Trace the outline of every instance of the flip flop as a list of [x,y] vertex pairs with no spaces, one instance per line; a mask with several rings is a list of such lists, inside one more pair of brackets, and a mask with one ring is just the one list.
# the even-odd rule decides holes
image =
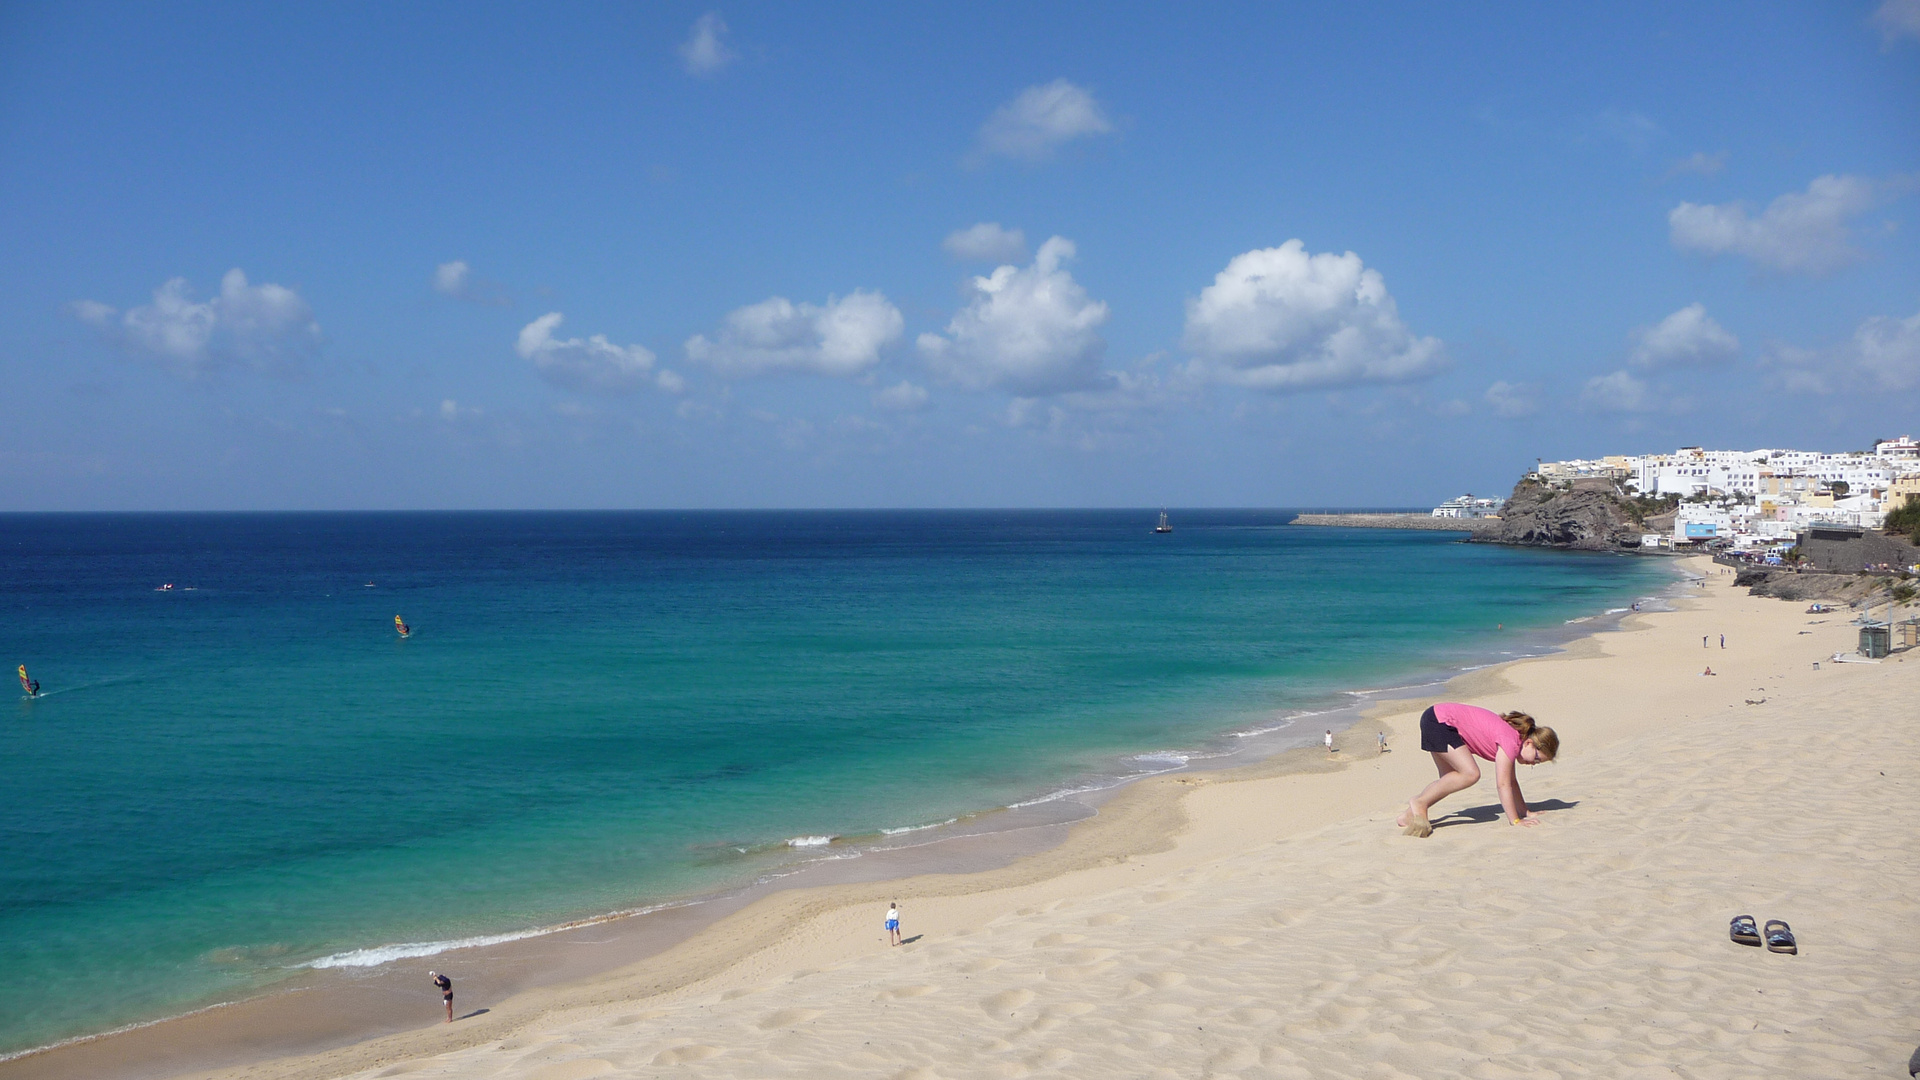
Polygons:
[[1797,945],[1796,940],[1789,926],[1785,921],[1775,919],[1766,921],[1764,928],[1767,948],[1771,951],[1779,953],[1797,954]]
[[1731,940],[1742,945],[1758,947],[1763,943],[1759,928],[1752,915],[1738,915],[1731,920],[1729,931]]

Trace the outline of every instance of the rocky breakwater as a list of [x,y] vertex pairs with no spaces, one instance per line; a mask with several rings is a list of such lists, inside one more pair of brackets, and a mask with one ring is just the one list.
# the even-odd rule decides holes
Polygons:
[[1630,496],[1616,482],[1605,479],[1583,479],[1557,486],[1528,475],[1516,485],[1495,527],[1474,537],[1475,541],[1579,550],[1638,550],[1643,533],[1671,532],[1673,517],[1666,504]]
[[1297,515],[1289,524],[1298,525],[1458,532],[1479,535],[1487,532],[1497,525],[1497,520],[1490,519],[1442,518],[1426,514],[1404,513],[1303,513]]

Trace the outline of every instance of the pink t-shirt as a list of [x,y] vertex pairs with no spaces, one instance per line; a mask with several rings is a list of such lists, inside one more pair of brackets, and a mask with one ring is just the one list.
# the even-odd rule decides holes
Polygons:
[[1519,762],[1522,740],[1520,734],[1497,713],[1478,707],[1455,703],[1438,703],[1433,706],[1435,717],[1439,722],[1454,727],[1474,755],[1490,761],[1496,760],[1496,749],[1504,747],[1512,761]]

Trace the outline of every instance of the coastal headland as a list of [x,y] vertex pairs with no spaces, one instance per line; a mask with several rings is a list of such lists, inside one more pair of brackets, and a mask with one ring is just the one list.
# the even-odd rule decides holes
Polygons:
[[[1911,930],[1920,920],[1920,719],[1911,708],[1920,680],[1911,652],[1876,663],[1834,663],[1856,637],[1849,619],[1747,594],[1723,568],[1689,558],[1696,581],[1666,611],[1637,614],[1556,654],[1461,674],[1437,696],[1529,711],[1562,733],[1560,761],[1522,772],[1526,798],[1547,820],[1535,829],[1503,826],[1490,780],[1446,802],[1428,840],[1399,836],[1393,813],[1434,771],[1415,734],[1422,699],[1382,702],[1328,754],[1314,746],[1233,771],[1172,773],[1125,787],[1059,845],[990,872],[786,890],[733,913],[663,952],[606,975],[493,1000],[456,953],[435,958],[462,989],[459,1024],[439,1023],[422,959],[414,1029],[306,1056],[275,1056],[273,1031],[235,1028],[243,1005],[1,1064],[0,1077],[168,1075],[153,1050],[241,1041],[246,1064],[194,1073],[208,1078],[493,1077],[554,1080],[610,1075],[961,1077],[1034,1073],[1196,1076],[1893,1076],[1920,1039],[1920,947]],[[1736,914],[1789,921],[1800,942],[1797,956],[1730,943],[1726,923]],[[879,920],[889,900],[900,901],[906,945],[887,946]]]

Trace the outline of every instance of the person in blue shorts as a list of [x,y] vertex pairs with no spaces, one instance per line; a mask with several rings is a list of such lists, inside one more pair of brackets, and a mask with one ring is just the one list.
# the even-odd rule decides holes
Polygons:
[[897,901],[892,901],[885,917],[885,929],[890,937],[890,945],[901,945],[901,937],[898,906]]

